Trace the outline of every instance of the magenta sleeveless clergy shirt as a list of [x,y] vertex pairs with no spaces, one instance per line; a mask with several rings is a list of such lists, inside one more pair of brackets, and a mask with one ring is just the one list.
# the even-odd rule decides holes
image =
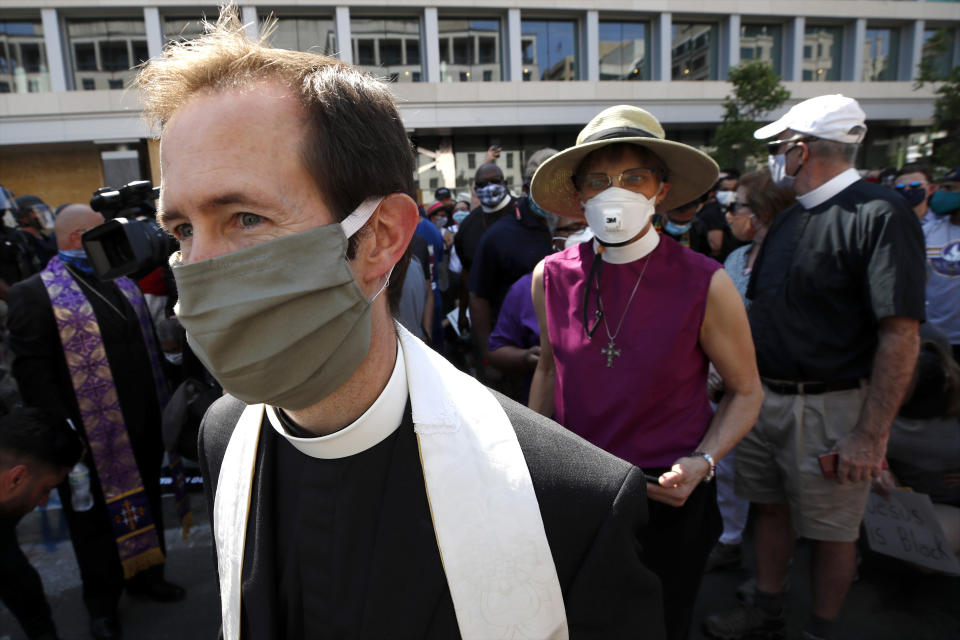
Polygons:
[[[706,393],[707,358],[699,344],[699,333],[704,316],[708,289],[713,273],[722,267],[715,261],[684,247],[662,235],[658,246],[648,256],[626,264],[603,263],[599,284],[600,296],[610,334],[615,334],[613,350],[602,320],[590,339],[584,327],[584,294],[595,255],[592,243],[584,243],[547,257],[544,268],[545,301],[548,329],[555,360],[555,420],[603,449],[641,467],[667,467],[696,449],[713,415]],[[586,308],[592,325],[597,305],[596,286],[592,286]],[[630,306],[625,306],[649,257],[649,263]],[[622,316],[622,328],[616,332]]]

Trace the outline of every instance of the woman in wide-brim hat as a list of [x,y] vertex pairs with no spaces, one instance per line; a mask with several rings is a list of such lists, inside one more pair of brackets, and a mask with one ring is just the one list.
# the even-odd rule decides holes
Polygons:
[[[576,145],[550,158],[538,169],[531,184],[531,195],[541,208],[564,217],[586,219],[596,239],[548,257],[534,270],[533,295],[541,331],[541,354],[530,392],[530,406],[603,448],[640,467],[653,479],[647,483],[650,524],[641,535],[645,563],[659,575],[664,588],[665,616],[669,638],[686,638],[705,561],[721,530],[714,483],[710,482],[715,464],[750,429],[760,409],[762,394],[746,312],[735,286],[717,262],[656,233],[650,222],[653,214],[696,199],[717,181],[717,164],[698,149],[666,139],[658,120],[641,108],[621,105],[604,110],[581,131]],[[706,373],[711,361],[725,380],[726,393],[715,414],[706,396]]]

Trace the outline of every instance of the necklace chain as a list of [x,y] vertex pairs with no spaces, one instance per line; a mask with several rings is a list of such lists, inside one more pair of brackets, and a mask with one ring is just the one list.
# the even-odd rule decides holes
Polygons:
[[599,292],[599,282],[597,283],[598,293],[598,306],[602,313],[602,319],[606,333],[612,344],[619,334],[628,311],[638,289],[639,285],[643,278],[651,257],[648,255],[640,274],[630,295],[622,313],[615,332],[611,334],[606,318],[606,314],[603,310],[602,296]]

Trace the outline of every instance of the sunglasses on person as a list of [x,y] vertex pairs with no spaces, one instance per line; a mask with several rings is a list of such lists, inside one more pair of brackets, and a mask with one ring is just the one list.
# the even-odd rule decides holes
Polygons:
[[925,187],[927,183],[920,181],[914,181],[909,183],[899,183],[895,185],[895,189],[899,191],[904,191],[904,190],[921,188]]
[[750,206],[748,202],[736,201],[730,204],[729,211],[732,215],[745,215],[745,213],[740,210],[749,208]]
[[502,185],[504,182],[503,178],[494,177],[486,180],[479,180],[475,182],[476,189],[479,189],[489,185],[490,184],[495,184]]
[[808,136],[797,136],[792,138],[781,140],[774,140],[766,143],[769,155],[778,155],[782,146],[788,144],[793,145],[788,149],[784,150],[783,153],[787,153],[791,149],[795,148],[797,143],[804,142],[809,142],[815,139],[815,138]]

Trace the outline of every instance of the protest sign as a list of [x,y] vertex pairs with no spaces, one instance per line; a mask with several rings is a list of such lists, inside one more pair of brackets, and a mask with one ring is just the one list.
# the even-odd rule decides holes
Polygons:
[[869,545],[872,550],[942,572],[960,576],[960,562],[952,552],[934,512],[929,496],[900,489],[892,489],[888,499],[873,492],[869,495],[864,521]]

